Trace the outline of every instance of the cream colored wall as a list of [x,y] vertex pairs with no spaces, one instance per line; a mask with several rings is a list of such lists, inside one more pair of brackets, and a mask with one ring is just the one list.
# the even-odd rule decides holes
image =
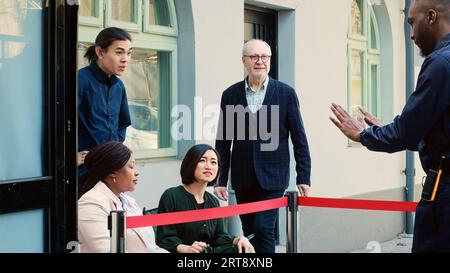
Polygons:
[[[243,74],[241,55],[244,33],[243,25],[244,17],[244,3],[240,0],[229,1],[217,0],[192,0],[192,5],[194,17],[196,61],[195,67],[196,71],[196,97],[202,99],[203,111],[208,107],[215,106],[219,110],[221,95],[226,88],[235,83],[242,80]],[[206,143],[214,145],[214,139],[204,136],[197,135],[196,140],[197,143]],[[212,119],[197,117],[197,121],[196,125],[198,128],[201,119],[204,124]]]
[[146,207],[148,209],[157,207],[161,194],[167,189],[181,184],[181,180],[179,174],[179,167],[181,163],[180,161],[173,159],[154,159],[150,160],[137,160],[137,166],[139,173],[138,180],[138,184],[134,192],[129,192],[128,194],[134,197],[142,207]]

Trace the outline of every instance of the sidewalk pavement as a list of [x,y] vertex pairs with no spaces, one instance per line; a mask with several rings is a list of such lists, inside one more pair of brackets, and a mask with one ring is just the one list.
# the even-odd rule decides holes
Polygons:
[[[366,248],[352,251],[348,253],[411,253],[412,244],[412,240],[413,236],[406,234],[399,234],[394,238],[388,241],[380,243],[373,241],[367,244]],[[276,245],[276,253],[286,253],[286,245]]]
[[400,234],[394,238],[388,241],[382,243],[374,242],[369,242],[365,249],[356,250],[349,253],[411,253],[412,243],[413,236],[408,234]]

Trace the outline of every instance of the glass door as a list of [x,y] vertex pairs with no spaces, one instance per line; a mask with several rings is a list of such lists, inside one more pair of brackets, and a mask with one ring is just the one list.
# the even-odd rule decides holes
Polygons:
[[[74,115],[69,102],[73,100],[71,95],[64,94],[64,90],[76,94],[76,86],[70,87],[67,83],[70,78],[75,83],[76,67],[70,56],[71,35],[76,35],[76,14],[77,6],[71,6],[62,1],[35,0],[31,1],[19,0],[1,0],[0,5],[0,122],[2,132],[0,136],[0,252],[63,252],[68,240],[76,240],[76,213],[71,204],[71,195],[76,196],[76,170],[73,166],[75,160],[76,142],[72,135],[75,134],[75,128],[69,128]],[[73,158],[66,156],[73,149]],[[75,18],[75,23],[72,28],[71,18]],[[76,49],[72,53],[76,57]],[[73,30],[75,34],[68,33]]]

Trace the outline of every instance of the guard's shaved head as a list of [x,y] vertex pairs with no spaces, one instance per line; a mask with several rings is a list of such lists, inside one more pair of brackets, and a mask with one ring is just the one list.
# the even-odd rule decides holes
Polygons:
[[450,12],[450,0],[414,0],[414,5],[421,11],[425,11],[429,9],[433,9],[439,12],[445,17],[449,17],[448,15]]
[[446,6],[450,6],[450,0],[415,0],[415,2],[423,2],[430,5],[435,6],[439,5]]
[[433,52],[440,40],[450,32],[450,0],[415,0],[410,8],[408,16],[408,21],[411,25],[413,29],[413,34],[411,38],[415,41],[416,45],[421,49],[421,55],[426,56]]

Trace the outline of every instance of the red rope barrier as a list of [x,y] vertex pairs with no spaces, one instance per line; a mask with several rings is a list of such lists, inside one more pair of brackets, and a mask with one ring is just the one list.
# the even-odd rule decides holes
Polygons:
[[[220,218],[224,218],[232,216],[257,212],[289,206],[287,196],[282,198],[230,206],[198,210],[165,213],[141,216],[133,216],[127,217],[127,228],[135,228],[151,226],[157,226],[183,223],[200,221]],[[414,212],[417,206],[416,202],[387,201],[373,200],[340,199],[332,198],[328,198],[298,197],[298,206],[350,209],[390,211],[397,211]]]
[[284,207],[287,207],[287,197],[283,197],[275,199],[231,206],[189,211],[174,212],[140,216],[133,216],[127,217],[127,228],[136,228],[150,226],[156,226],[200,221],[220,218],[224,218],[232,216],[251,213]]
[[342,199],[328,198],[314,198],[310,197],[306,198],[302,197],[298,197],[298,206],[321,207],[331,208],[352,209],[373,210],[392,211],[396,211],[415,212],[418,203],[414,202],[389,201],[371,200]]

